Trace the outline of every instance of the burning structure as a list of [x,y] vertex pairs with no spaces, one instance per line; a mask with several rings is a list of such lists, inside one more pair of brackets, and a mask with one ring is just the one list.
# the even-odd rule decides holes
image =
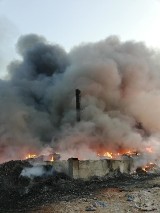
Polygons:
[[32,163],[30,160],[30,163],[34,165],[33,166],[32,168],[28,168],[23,170],[22,173],[23,176],[27,176],[32,174],[43,175],[43,165],[49,165],[53,167],[53,170],[59,173],[63,173],[70,177],[74,179],[81,179],[88,180],[93,177],[104,177],[110,173],[114,174],[118,172],[122,174],[124,173],[129,175],[132,171],[134,162],[132,158],[118,160],[112,159],[108,159],[88,160],[78,160],[78,158],[70,158],[67,160],[58,160],[42,161],[45,159],[40,158],[36,158],[34,161],[32,158]]
[[[62,160],[74,157],[83,160],[91,159],[96,160],[98,156],[105,156],[118,159],[118,155],[124,155],[130,152],[144,153],[144,158],[137,163],[137,167],[150,162],[154,162],[159,159],[160,143],[160,87],[160,69],[159,56],[158,52],[147,48],[143,43],[130,41],[126,42],[122,42],[115,36],[110,37],[100,42],[84,44],[74,48],[68,54],[60,46],[49,44],[43,37],[35,35],[29,35],[25,36],[21,36],[17,44],[17,50],[21,57],[21,60],[12,62],[8,67],[8,79],[0,81],[0,93],[1,97],[0,106],[1,111],[0,120],[0,162],[17,159],[24,159],[27,153],[32,153],[40,156],[48,146],[52,147],[55,151],[61,153]],[[81,92],[83,110],[80,115],[80,90]],[[75,109],[75,89],[77,97],[77,113]]]
[[[68,176],[74,179],[79,179],[88,180],[93,177],[100,177],[104,178],[109,174],[114,176],[116,174],[128,174],[128,175],[137,173],[146,173],[155,171],[158,172],[160,171],[159,166],[154,163],[149,162],[151,163],[146,164],[146,161],[144,161],[144,156],[143,156],[139,153],[128,153],[124,155],[118,155],[113,157],[111,153],[107,152],[102,156],[97,156],[97,160],[80,160],[77,158],[70,158],[67,160],[60,160],[60,154],[53,153],[48,156],[43,156],[43,155],[38,157],[34,155],[28,155],[28,158],[27,158],[33,167],[34,168],[29,168],[25,169],[22,171],[22,175],[27,176],[33,176],[30,174],[42,175],[45,173],[43,167],[44,166],[49,165],[54,169],[50,171],[54,171],[59,173],[63,173]],[[143,161],[144,163],[140,163],[140,161]],[[141,165],[141,167],[138,166]]]

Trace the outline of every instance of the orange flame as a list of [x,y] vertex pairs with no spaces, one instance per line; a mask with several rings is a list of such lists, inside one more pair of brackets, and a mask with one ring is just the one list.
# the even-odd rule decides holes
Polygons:
[[125,155],[130,156],[139,155],[139,153],[137,151],[133,150],[118,150],[118,152],[112,152],[108,151],[104,150],[106,151],[100,151],[97,155],[97,156],[102,157],[106,157],[111,159],[115,159],[120,157],[121,156]]
[[147,172],[153,169],[156,165],[155,163],[150,162],[150,163],[143,167],[142,168],[143,171]]
[[113,153],[107,152],[105,152],[103,156],[110,158],[113,158],[113,155],[112,157]]
[[28,155],[24,158],[27,159],[32,159],[37,157],[37,155],[35,154],[29,154],[31,153],[27,154]]
[[54,157],[52,156],[50,160],[52,163],[54,161]]

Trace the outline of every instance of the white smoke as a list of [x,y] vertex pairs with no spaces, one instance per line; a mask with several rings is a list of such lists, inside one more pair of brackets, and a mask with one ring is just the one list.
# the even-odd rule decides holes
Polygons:
[[51,169],[47,171],[44,167],[43,165],[35,165],[37,164],[33,165],[33,167],[25,167],[22,171],[20,175],[21,176],[27,177],[31,179],[36,178],[34,177],[48,176],[53,174],[53,169]]
[[33,166],[35,167],[28,168],[24,168],[21,173],[20,175],[23,176],[27,177],[32,178],[44,175],[45,173],[43,166]]

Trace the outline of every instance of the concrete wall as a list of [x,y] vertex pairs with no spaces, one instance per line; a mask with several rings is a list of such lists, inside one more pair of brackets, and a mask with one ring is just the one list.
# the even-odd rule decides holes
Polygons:
[[122,173],[130,173],[133,163],[132,159],[122,160],[103,159],[101,160],[87,160],[79,161],[78,158],[71,158],[67,160],[69,161],[55,161],[54,160],[53,165],[56,171],[65,173],[71,177],[75,179],[81,178],[84,179],[88,179],[94,176],[102,177],[112,172],[120,171]]
[[72,158],[72,159],[67,160],[69,161],[69,175],[75,179],[81,178],[85,179],[89,179],[91,177],[95,176],[102,177],[112,172],[120,171],[122,173],[130,173],[132,165],[132,163],[133,163],[131,159],[127,160],[116,160],[108,159],[96,160],[92,160],[80,161],[77,159]]
[[52,164],[53,165],[55,170],[58,172],[62,172],[68,175],[69,175],[69,172],[68,161],[62,160],[61,161],[59,160],[55,161],[53,161]]

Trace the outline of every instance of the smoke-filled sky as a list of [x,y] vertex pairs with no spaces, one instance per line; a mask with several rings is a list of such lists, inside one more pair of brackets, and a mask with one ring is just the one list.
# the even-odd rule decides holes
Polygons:
[[[160,54],[158,50],[151,49],[148,45],[155,45],[159,34],[158,26],[159,18],[158,11],[160,7],[159,1],[149,0],[129,0],[113,1],[60,1],[39,1],[1,0],[0,5],[0,13],[3,14],[0,19],[0,40],[1,44],[0,55],[0,73],[4,73],[6,63],[8,63],[5,81],[0,79],[0,161],[11,159],[22,158],[26,152],[33,151],[40,153],[44,147],[52,146],[56,151],[65,152],[70,156],[77,156],[90,157],[103,149],[110,151],[118,152],[123,149],[129,149],[142,151],[151,146],[158,156],[160,149]],[[75,91],[78,87],[82,92],[81,122],[76,123],[75,98]],[[85,44],[78,44],[85,40]],[[109,36],[116,33],[118,36]],[[136,41],[139,40],[145,41],[145,43]],[[17,55],[13,56],[15,51]]]

